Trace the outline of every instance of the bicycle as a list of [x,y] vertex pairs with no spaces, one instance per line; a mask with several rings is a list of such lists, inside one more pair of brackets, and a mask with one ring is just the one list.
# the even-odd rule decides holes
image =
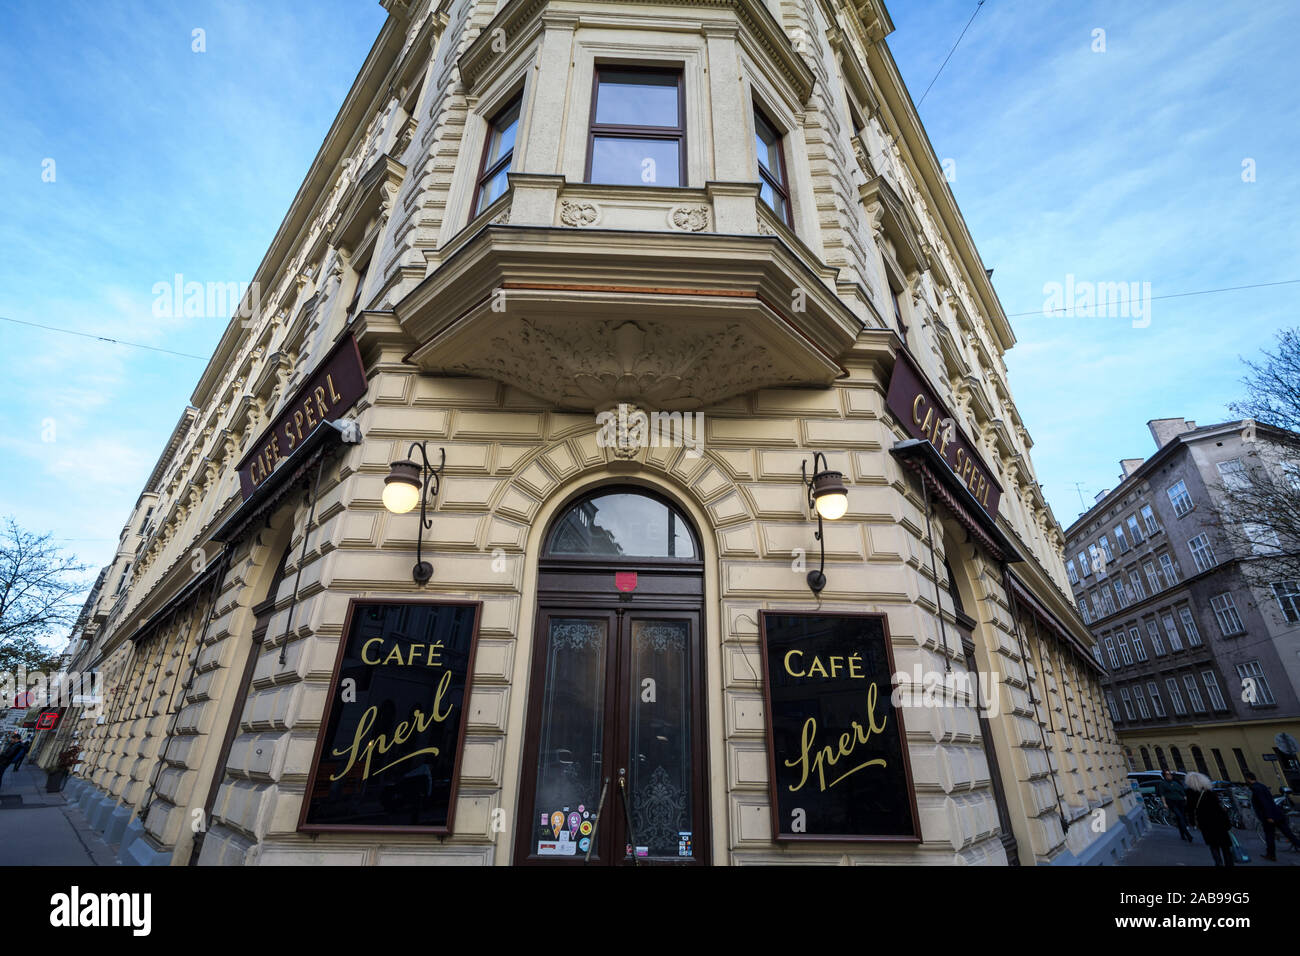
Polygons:
[[1162,800],[1153,793],[1143,793],[1143,800],[1148,818],[1152,823],[1165,826],[1176,826],[1176,821],[1172,814]]

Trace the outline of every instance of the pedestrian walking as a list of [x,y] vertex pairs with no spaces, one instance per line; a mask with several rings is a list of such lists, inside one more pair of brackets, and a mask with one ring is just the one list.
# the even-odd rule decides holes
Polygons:
[[1300,843],[1289,827],[1285,810],[1277,805],[1269,789],[1257,779],[1253,773],[1245,770],[1244,774],[1251,793],[1252,807],[1263,828],[1266,847],[1266,851],[1262,858],[1271,861],[1276,861],[1275,830],[1279,828],[1289,841],[1293,849],[1300,851]]
[[15,758],[23,744],[20,734],[12,733],[4,749],[0,754],[0,780],[2,780],[4,772]]
[[1157,793],[1164,801],[1174,818],[1179,829],[1180,837],[1189,842],[1194,842],[1187,825],[1187,794],[1183,784],[1175,780],[1171,771],[1165,769],[1162,780],[1157,786]]
[[30,748],[30,740],[22,740],[10,760],[10,765],[15,770],[19,769],[23,760],[27,754]]
[[1189,815],[1210,850],[1216,866],[1234,867],[1234,854],[1231,843],[1231,826],[1227,811],[1222,804],[1210,778],[1197,772],[1187,773],[1183,782],[1188,793]]

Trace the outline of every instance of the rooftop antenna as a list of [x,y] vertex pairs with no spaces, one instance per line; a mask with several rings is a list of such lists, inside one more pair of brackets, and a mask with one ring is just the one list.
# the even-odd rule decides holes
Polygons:
[[1087,507],[1082,494],[1082,482],[1075,482],[1073,485],[1078,493],[1081,505],[1081,514],[1086,513]]

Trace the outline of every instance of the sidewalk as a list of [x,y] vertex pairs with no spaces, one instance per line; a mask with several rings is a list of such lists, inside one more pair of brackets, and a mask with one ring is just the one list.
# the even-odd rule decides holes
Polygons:
[[[1120,866],[1142,866],[1175,867],[1179,866],[1214,867],[1213,858],[1199,831],[1192,830],[1193,844],[1181,840],[1176,827],[1152,824],[1150,829],[1124,858]],[[1300,853],[1291,850],[1285,839],[1279,836],[1276,863],[1262,859],[1264,845],[1252,830],[1233,830],[1238,843],[1250,858],[1248,863],[1237,862],[1236,866],[1256,868],[1300,865]]]
[[68,805],[62,793],[45,793],[46,775],[44,771],[25,762],[19,770],[6,770],[0,783],[0,866],[38,865],[119,866],[113,850],[94,832],[85,816],[74,806]]

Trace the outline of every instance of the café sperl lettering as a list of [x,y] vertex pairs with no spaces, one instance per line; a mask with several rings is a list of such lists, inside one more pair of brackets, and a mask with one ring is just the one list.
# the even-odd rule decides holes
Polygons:
[[305,830],[401,828],[451,833],[457,776],[465,728],[464,706],[469,694],[479,606],[476,602],[419,601],[352,599],[324,717],[299,826]]
[[778,840],[819,839],[916,839],[915,812],[902,717],[894,707],[889,687],[893,669],[885,616],[879,614],[760,611],[773,832]]
[[314,430],[324,422],[338,418],[366,393],[367,384],[359,350],[352,336],[348,335],[335,346],[316,370],[274,420],[257,438],[237,467],[243,496],[246,500]]
[[966,437],[944,405],[925,384],[919,373],[904,354],[899,353],[894,367],[886,399],[887,407],[911,437],[926,440],[931,444],[990,517],[996,519],[1002,490],[972,444]]

